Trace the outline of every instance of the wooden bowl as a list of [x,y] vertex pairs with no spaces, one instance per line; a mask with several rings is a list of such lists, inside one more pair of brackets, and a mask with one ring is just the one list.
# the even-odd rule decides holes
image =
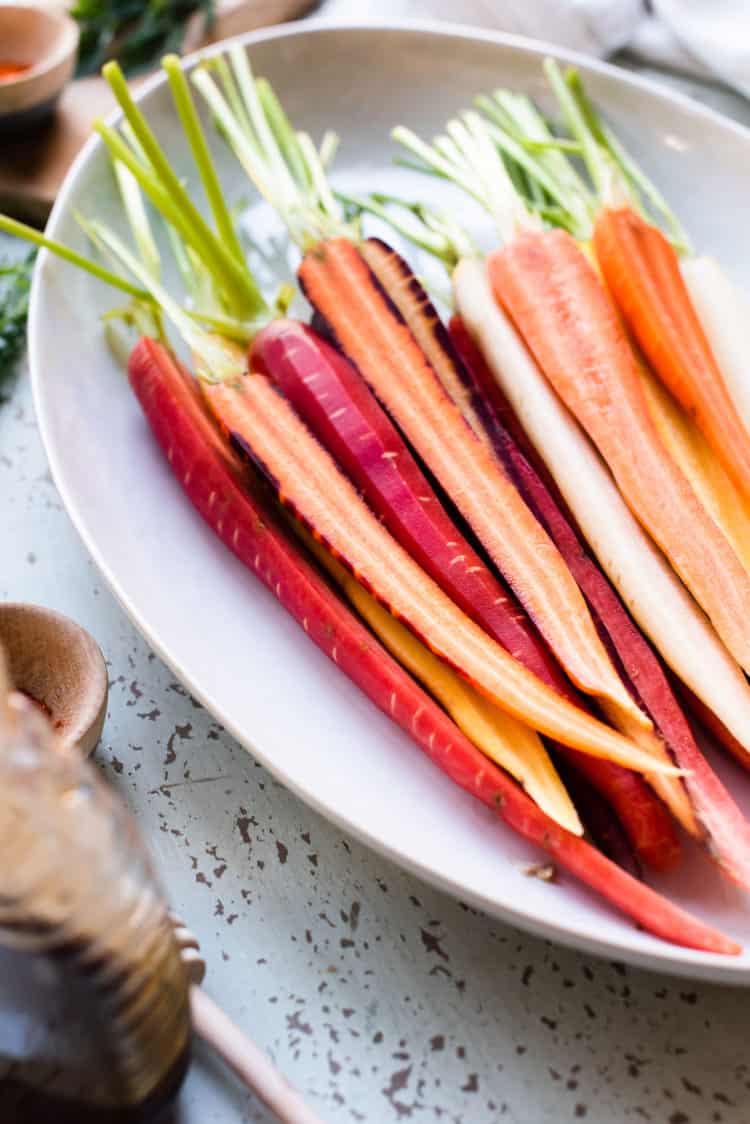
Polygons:
[[0,604],[0,644],[5,651],[8,672],[13,687],[29,696],[47,710],[64,746],[75,746],[85,755],[91,754],[98,743],[106,714],[108,690],[108,677],[102,653],[93,638],[82,628],[64,616],[50,609],[23,603]]
[[4,134],[25,132],[51,113],[60,94],[72,76],[75,67],[79,36],[78,26],[74,20],[64,13],[29,5],[0,5],[0,62],[27,65],[26,69],[17,76],[0,80],[0,132]]

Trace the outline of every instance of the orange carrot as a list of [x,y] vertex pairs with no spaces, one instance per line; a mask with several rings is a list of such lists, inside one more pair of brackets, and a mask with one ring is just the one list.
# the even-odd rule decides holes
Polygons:
[[750,579],[718,526],[710,518],[660,440],[648,410],[635,357],[604,288],[572,237],[562,230],[522,234],[490,257],[488,267],[497,298],[503,303],[549,381],[592,438],[613,473],[627,503],[664,552],[711,619],[728,648],[745,670],[750,670]]
[[280,499],[324,546],[387,608],[437,655],[500,707],[537,730],[581,750],[645,772],[677,772],[562,697],[525,668],[465,615],[387,532],[331,458],[265,376],[253,375],[228,383],[204,384],[206,398],[221,427],[261,470],[277,492]]
[[594,244],[598,260],[607,284],[628,325],[656,373],[697,424],[732,477],[746,495],[750,495],[750,436],[740,420],[684,282],[676,252],[664,235],[630,208],[615,209],[605,208],[599,214],[595,225]]
[[748,573],[750,573],[750,497],[739,489],[713,451],[701,430],[653,373],[643,365],[641,376],[648,406],[660,437],[670,454],[686,477],[700,502],[721,529]]
[[340,344],[479,538],[574,682],[585,692],[607,699],[638,724],[649,723],[628,694],[605,651],[582,596],[559,552],[486,447],[479,441],[439,381],[409,329],[388,302],[358,249],[344,238],[323,242],[306,254],[299,271],[300,280],[313,306],[330,324]]

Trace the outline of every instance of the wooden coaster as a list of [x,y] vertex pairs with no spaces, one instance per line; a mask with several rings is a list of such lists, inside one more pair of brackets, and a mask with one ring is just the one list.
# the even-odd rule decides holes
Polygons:
[[[0,163],[0,211],[41,227],[45,223],[61,184],[75,156],[89,135],[94,119],[110,112],[115,103],[106,83],[99,76],[74,81],[64,91],[54,117],[31,136],[3,142]],[[221,0],[216,5],[216,18],[211,32],[207,35],[202,17],[192,18],[186,30],[184,49],[189,52],[207,43],[298,17],[311,7],[309,0]]]

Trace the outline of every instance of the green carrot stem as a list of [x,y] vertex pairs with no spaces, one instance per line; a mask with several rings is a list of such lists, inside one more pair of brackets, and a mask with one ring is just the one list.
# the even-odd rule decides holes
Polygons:
[[329,129],[325,132],[320,145],[319,154],[320,163],[324,170],[328,170],[332,163],[338,149],[340,139],[337,133]]
[[167,222],[171,223],[180,234],[185,242],[193,246],[203,259],[206,265],[214,274],[220,287],[223,287],[224,279],[219,263],[215,260],[201,235],[200,230],[192,225],[173,197],[161,183],[151,168],[142,164],[131,148],[115,130],[101,121],[94,121],[94,128],[103,139],[114,160],[119,161],[130,171],[148,197]]
[[261,294],[250,275],[217,238],[191,200],[186,190],[172,169],[171,165],[148,124],[133,100],[123,74],[117,63],[113,61],[106,64],[102,72],[109,84],[124,114],[153,168],[163,189],[184,217],[184,224],[192,229],[192,240],[200,248],[207,265],[211,262],[217,280],[222,276],[222,285],[236,311],[243,315],[252,316],[262,311],[265,305]]
[[168,55],[162,61],[162,66],[167,75],[175,105],[203,184],[220,238],[238,261],[244,265],[244,256],[219,180],[216,170],[179,58],[175,55]]
[[[576,236],[582,240],[590,237],[592,196],[559,147],[557,139],[551,136],[543,119],[529,99],[496,91],[493,99],[481,95],[475,102],[489,119],[487,127],[492,139],[505,155],[523,170],[529,185],[527,196],[536,205],[541,204],[546,196],[570,214],[566,226],[576,232]],[[499,123],[509,118],[512,123],[512,131]],[[580,143],[575,141],[575,148],[580,151]],[[541,188],[541,193],[533,187]]]
[[671,233],[671,238],[677,249],[686,252],[690,252],[690,241],[685,229],[661,192],[631,156],[610,128],[600,117],[594,105],[589,98],[578,71],[574,68],[567,68],[565,81],[585,120],[599,144],[604,147],[639,196],[643,196],[666,222]]
[[195,69],[192,75],[192,81],[205,100],[224,136],[243,168],[262,196],[267,199],[273,197],[273,189],[268,180],[266,167],[256,139],[251,130],[244,129],[240,120],[206,68],[201,66]]
[[134,285],[125,278],[118,275],[94,261],[80,254],[61,243],[47,237],[26,224],[0,214],[0,231],[47,249],[62,259],[78,267],[111,286],[139,300],[151,300],[147,291]]
[[479,202],[484,204],[483,194],[469,176],[456,164],[439,151],[435,145],[430,146],[409,129],[398,125],[391,132],[392,139],[401,145],[422,163],[412,162],[407,165],[418,170],[432,172],[455,183]]
[[540,140],[524,139],[522,142],[523,146],[532,152],[543,152],[551,150],[578,155],[582,155],[582,145],[577,141],[560,138],[551,138],[547,140]]
[[231,66],[260,148],[275,183],[280,190],[284,199],[294,198],[296,194],[296,186],[283,154],[264,111],[246,51],[243,47],[236,45],[229,52]]
[[602,151],[577,100],[562,75],[554,59],[548,57],[544,62],[544,71],[558,101],[565,121],[570,131],[581,146],[581,154],[595,188],[596,193],[602,202],[608,203],[612,185],[611,168]]
[[158,278],[160,273],[160,255],[152,233],[142,194],[134,176],[120,161],[114,160],[114,171],[126,213],[141,259],[152,274]]
[[221,54],[203,64],[207,68],[215,69],[221,83],[224,95],[239,125],[250,139],[254,142],[256,141],[253,131],[252,126],[233,73],[228,64],[226,56]]
[[153,278],[143,264],[130,251],[116,234],[104,224],[94,220],[89,223],[93,232],[107,247],[146,288],[154,300],[178,330],[200,364],[199,375],[212,381],[236,375],[236,364],[232,363],[231,372],[227,366],[227,353],[221,339],[205,332],[197,327],[193,320],[158,281]]
[[393,164],[398,167],[402,167],[419,173],[443,180],[451,180],[451,177],[445,172],[426,165],[416,160],[412,160],[397,153],[393,158]]
[[309,187],[309,180],[307,166],[299,144],[297,135],[270,83],[265,78],[259,78],[256,82],[256,88],[264,115],[283,154],[285,160],[296,182],[303,188]]
[[308,178],[315,196],[315,200],[318,206],[326,215],[335,220],[341,220],[340,210],[329,184],[317,150],[309,135],[304,132],[298,132],[297,139],[301,155],[305,165]]
[[[458,256],[446,237],[430,230],[423,221],[412,223],[405,222],[395,215],[374,196],[367,196],[337,192],[337,198],[363,212],[369,213],[381,219],[411,242],[443,261],[449,269],[454,267],[458,260]],[[415,207],[410,205],[406,207],[416,216]]]

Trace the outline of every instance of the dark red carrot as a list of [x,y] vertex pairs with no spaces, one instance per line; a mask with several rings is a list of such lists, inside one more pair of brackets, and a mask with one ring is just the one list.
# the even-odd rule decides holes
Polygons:
[[728,472],[746,495],[750,496],[750,437],[737,412],[687,289],[675,250],[660,230],[645,220],[631,208],[603,208],[595,223],[594,242],[597,258],[608,286],[620,310],[654,371],[697,424]]
[[448,332],[451,342],[465,369],[471,373],[478,394],[485,405],[475,407],[486,430],[491,434],[494,424],[498,423],[507,431],[526,458],[532,463],[555,496],[559,498],[559,493],[546,466],[536,454],[533,446],[513,409],[487,364],[481,351],[460,315],[453,313],[448,324]]
[[[555,489],[551,489],[538,469],[538,454],[527,444],[527,454],[523,453],[495,414],[495,422],[488,430],[496,450],[526,501],[550,534],[580,587],[600,628],[606,635],[628,684],[651,718],[675,760],[687,772],[683,782],[700,828],[699,834],[705,838],[714,857],[728,877],[742,885],[750,886],[750,825],[699,749],[690,726],[671,687],[665,668],[649,643],[636,626],[613,587],[589,552],[564,502]],[[481,357],[466,350],[479,386],[494,380]],[[510,405],[505,402],[504,417],[512,413]]]
[[679,775],[672,763],[663,761],[569,702],[522,665],[465,615],[388,533],[332,459],[265,375],[254,374],[234,380],[203,384],[203,392],[222,429],[243,449],[273,486],[281,501],[300,521],[366,589],[432,651],[494,703],[534,729],[581,750],[650,774]]
[[359,250],[346,239],[338,238],[323,242],[305,255],[298,274],[312,305],[329,321],[341,346],[482,543],[574,683],[586,692],[609,701],[635,724],[643,724],[643,717],[620,681],[603,648],[582,597],[557,551],[494,459],[470,429],[455,403],[449,398],[408,327],[383,292]]
[[739,946],[629,876],[581,839],[557,827],[522,791],[463,737],[448,717],[388,654],[337,597],[289,539],[272,508],[239,486],[236,461],[224,450],[193,391],[191,381],[162,346],[145,338],[134,348],[128,375],[145,415],[178,480],[200,514],[244,564],[262,580],[320,648],[364,691],[374,704],[400,726],[453,782],[480,800],[527,840],[539,845],[560,864],[651,933],[678,945],[726,955],[737,955]]
[[599,849],[612,861],[637,879],[642,877],[641,866],[621,822],[614,813],[611,806],[587,777],[568,760],[556,756],[555,763],[558,773],[578,812],[585,829]]
[[[581,702],[549,656],[537,634],[510,593],[503,601],[503,590],[453,524],[399,434],[358,373],[344,357],[304,325],[291,321],[278,321],[258,333],[251,351],[251,365],[273,379],[318,439],[334,457],[393,535],[461,608],[530,670],[573,702]],[[679,861],[680,845],[667,813],[641,777],[611,762],[595,761],[562,746],[561,750],[605,797],[612,802],[640,859],[649,866],[664,870]]]

